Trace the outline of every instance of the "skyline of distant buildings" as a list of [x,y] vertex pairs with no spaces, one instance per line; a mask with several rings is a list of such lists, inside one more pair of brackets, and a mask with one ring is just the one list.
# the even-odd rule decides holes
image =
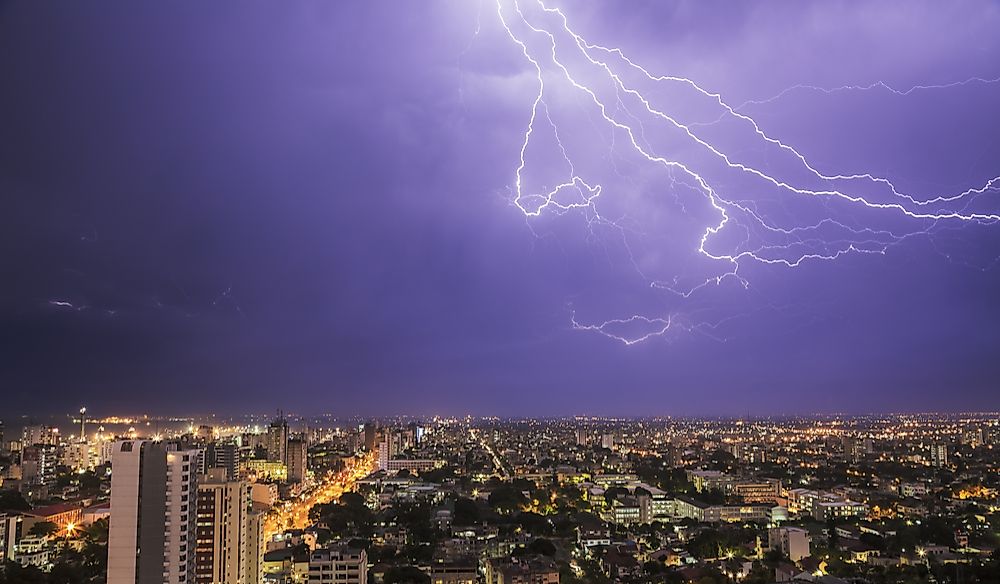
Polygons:
[[[771,569],[775,578],[826,568],[815,556],[841,545],[852,571],[885,564],[905,571],[921,558],[869,545],[870,536],[890,540],[897,521],[912,521],[974,501],[1000,511],[1000,485],[991,470],[1000,467],[1000,417],[990,414],[753,419],[497,418],[391,418],[334,422],[289,417],[280,412],[264,422],[120,419],[119,432],[108,431],[100,420],[73,418],[68,432],[54,425],[31,423],[0,439],[0,495],[25,502],[23,510],[0,510],[0,559],[45,571],[62,561],[64,547],[106,521],[107,584],[367,584],[397,570],[417,569],[439,584],[559,583],[568,571],[634,581],[653,557],[666,570],[717,569],[727,559],[701,555],[692,545],[698,533],[738,526],[755,531],[755,545],[730,548],[730,579],[746,579],[770,553],[787,563]],[[920,549],[938,559],[979,566],[984,546],[980,530],[962,527],[950,542],[926,541]],[[496,529],[512,516],[557,516],[569,509],[584,513],[569,539],[554,538],[549,528],[527,522],[528,539]],[[550,545],[581,561],[560,567]],[[422,509],[426,519],[399,523],[412,509]],[[415,552],[424,543],[434,550],[429,558]],[[638,535],[648,529],[660,530],[656,540]],[[346,492],[359,496],[337,504]]]

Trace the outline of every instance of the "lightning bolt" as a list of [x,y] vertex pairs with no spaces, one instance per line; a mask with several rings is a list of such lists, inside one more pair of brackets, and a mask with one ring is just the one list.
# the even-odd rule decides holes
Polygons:
[[[513,177],[512,203],[528,220],[581,212],[592,235],[607,228],[621,241],[632,267],[648,288],[670,293],[682,300],[730,280],[747,289],[746,266],[756,265],[795,268],[807,262],[832,261],[855,254],[885,254],[892,245],[954,225],[994,225],[1000,218],[989,195],[1000,191],[1000,175],[962,191],[921,197],[900,188],[888,178],[865,171],[828,171],[807,159],[795,146],[768,133],[745,109],[750,105],[771,102],[799,89],[827,92],[882,89],[905,97],[915,91],[1000,82],[1000,78],[977,77],[941,85],[918,85],[901,91],[885,83],[827,89],[799,84],[770,98],[731,106],[721,95],[686,77],[657,74],[628,57],[622,49],[590,42],[572,28],[566,13],[539,0],[496,0],[496,14],[504,32],[526,61],[536,83]],[[628,161],[634,172],[665,176],[679,212],[669,220],[683,223],[689,247],[678,244],[636,252],[636,236],[649,235],[624,208],[643,186],[618,169],[621,161]],[[581,323],[573,312],[572,329],[595,332],[630,346],[674,331],[716,327],[725,320],[681,325],[681,315],[633,315],[592,324]],[[608,141],[609,150],[599,157],[581,147],[575,111],[583,111],[593,131]],[[689,274],[654,260],[658,255],[691,254],[698,267]],[[613,189],[602,179],[602,165],[610,161],[614,175],[633,183],[627,189]],[[755,159],[750,146],[781,161],[781,173]],[[685,96],[669,109],[661,105],[663,93]],[[719,138],[709,126],[724,124],[734,138]],[[697,111],[713,110],[714,122],[700,122]]]
[[817,92],[829,95],[844,92],[882,90],[901,97],[905,97],[915,92],[928,90],[953,88],[976,84],[983,84],[987,85],[1000,83],[1000,77],[990,78],[975,76],[963,80],[940,84],[913,85],[905,89],[899,89],[881,80],[864,85],[846,85],[835,87],[825,87],[807,84],[797,84],[787,88],[768,98],[756,100],[747,100],[734,109],[741,110],[752,105],[761,105],[775,102],[791,93],[799,91],[806,91]]

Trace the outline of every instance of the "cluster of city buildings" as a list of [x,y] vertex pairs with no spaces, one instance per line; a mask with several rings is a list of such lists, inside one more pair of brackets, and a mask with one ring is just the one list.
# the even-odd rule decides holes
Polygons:
[[[290,521],[296,507],[288,502],[306,500],[305,494],[324,484],[310,468],[309,441],[321,437],[315,430],[290,431],[289,421],[280,415],[264,427],[244,425],[220,427],[177,423],[113,419],[117,432],[99,425],[93,433],[87,433],[86,410],[81,408],[77,433],[67,433],[55,425],[27,423],[14,438],[0,436],[0,566],[12,562],[46,571],[58,562],[65,549],[81,548],[88,527],[102,521],[106,526],[107,582],[222,583],[256,584],[264,581],[264,555],[283,540],[266,541]],[[329,476],[337,476],[334,471],[355,460],[354,452],[361,448],[357,430],[348,442],[317,452],[317,468]]]
[[120,430],[87,432],[83,410],[72,431],[28,423],[14,439],[5,441],[0,492],[26,504],[0,511],[0,560],[49,570],[91,525],[107,521],[107,583],[359,584],[412,581],[439,584],[533,584],[588,581],[657,582],[669,575],[674,582],[848,582],[851,578],[932,577],[959,565],[969,574],[996,566],[1000,524],[1000,424],[996,415],[831,417],[771,420],[477,419],[388,419],[377,421],[288,420],[283,416],[252,424],[183,424],[175,428],[132,422]]

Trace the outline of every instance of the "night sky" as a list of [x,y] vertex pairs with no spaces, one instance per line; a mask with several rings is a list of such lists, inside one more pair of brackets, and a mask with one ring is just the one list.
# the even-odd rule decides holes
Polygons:
[[[0,2],[0,415],[70,412],[85,404],[95,413],[330,412],[337,414],[720,415],[1000,409],[1000,190],[989,181],[1000,174],[1000,5],[987,1],[925,2],[616,2],[556,4],[586,42],[615,47],[653,74],[686,77],[757,122],[767,136],[793,146],[823,175],[867,174],[888,179],[906,198],[867,178],[818,180],[797,159],[682,81],[651,81],[612,53],[597,51],[640,95],[728,157],[805,189],[842,191],[864,201],[795,193],[725,164],[582,58],[557,14],[521,0],[523,21],[510,0],[434,2],[362,2]],[[689,172],[643,159],[623,130],[607,123],[594,99],[609,106],[606,115],[635,130],[640,147],[703,176],[732,220],[699,251],[699,238],[723,216]],[[540,84],[525,51],[540,64],[545,91],[528,146],[525,137]],[[554,33],[557,59],[595,98],[574,86],[555,63],[546,30]],[[585,181],[555,193],[544,194],[575,175]]]

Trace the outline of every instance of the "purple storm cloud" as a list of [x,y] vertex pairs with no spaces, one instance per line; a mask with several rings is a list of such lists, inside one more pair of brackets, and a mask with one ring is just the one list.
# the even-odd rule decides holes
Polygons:
[[85,394],[91,409],[205,411],[225,407],[331,410],[336,413],[709,414],[996,408],[998,392],[1000,197],[1000,7],[994,2],[558,2],[554,0],[454,0],[427,2],[175,3],[49,4],[12,1],[0,9],[0,241],[0,383],[11,411],[56,408]]

